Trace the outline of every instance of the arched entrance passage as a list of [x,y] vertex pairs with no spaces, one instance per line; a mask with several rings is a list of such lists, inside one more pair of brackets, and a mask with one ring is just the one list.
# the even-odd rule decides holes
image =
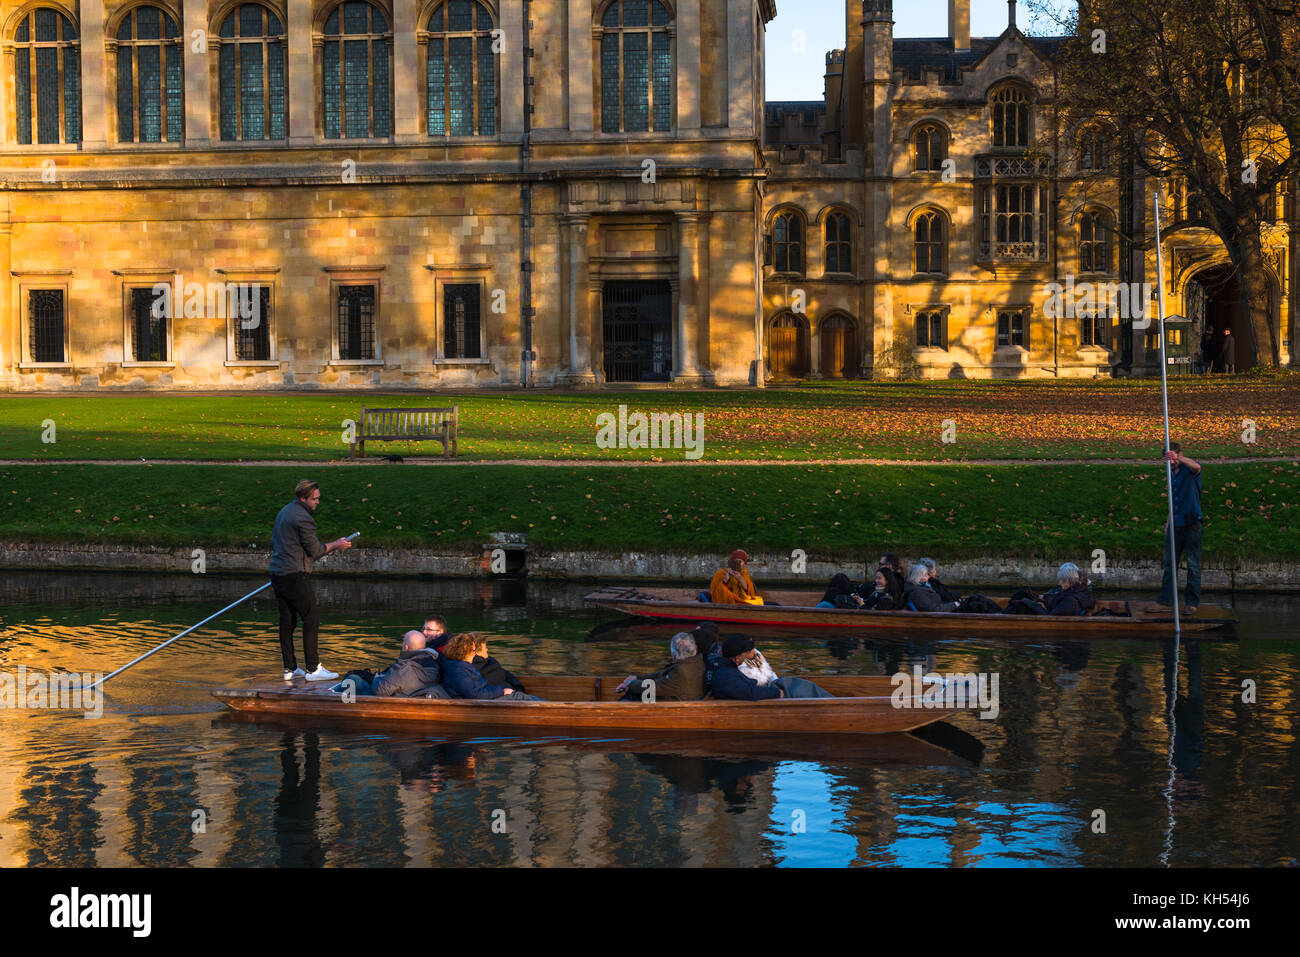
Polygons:
[[858,353],[854,322],[843,314],[835,314],[828,317],[821,322],[818,329],[820,344],[820,371],[822,376],[828,378],[855,378],[858,373]]
[[1230,329],[1234,344],[1234,365],[1237,370],[1248,369],[1257,364],[1252,334],[1235,268],[1226,263],[1202,269],[1190,280],[1184,297],[1192,323],[1193,349],[1203,348],[1206,371],[1223,372],[1224,368],[1223,349],[1226,330]]
[[772,319],[768,329],[768,352],[767,367],[772,379],[797,379],[807,376],[810,363],[809,328],[807,320],[790,312],[784,312]]

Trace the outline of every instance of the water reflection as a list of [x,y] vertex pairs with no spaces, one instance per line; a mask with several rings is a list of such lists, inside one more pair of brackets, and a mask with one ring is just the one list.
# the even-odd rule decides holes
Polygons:
[[[960,636],[752,634],[778,672],[888,674],[915,666],[945,672],[997,672],[1001,713],[989,722],[967,712],[916,733],[843,742],[826,737],[680,735],[588,737],[432,733],[413,728],[240,718],[223,712],[207,691],[265,674],[277,665],[273,603],[243,608],[111,682],[104,718],[88,721],[68,712],[0,712],[0,864],[9,866],[736,865],[1270,865],[1300,857],[1300,746],[1295,732],[1300,646],[1286,625],[1300,610],[1297,599],[1238,600],[1238,642],[1172,641],[973,641]],[[320,589],[330,610],[321,640],[332,664],[364,666],[390,658],[395,638],[427,611],[446,613],[457,629],[484,628],[504,666],[520,673],[633,673],[657,664],[676,625],[619,622],[581,604],[582,588],[440,582],[362,583],[328,580]],[[42,575],[0,583],[0,668],[109,670],[206,615],[244,582]],[[1107,811],[1106,834],[1092,829],[1096,809]],[[1245,680],[1255,683],[1256,703],[1241,700]]]

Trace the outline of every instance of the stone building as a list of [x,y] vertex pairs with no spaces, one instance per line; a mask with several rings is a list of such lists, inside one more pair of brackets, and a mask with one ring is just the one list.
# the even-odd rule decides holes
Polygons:
[[[764,361],[771,379],[889,375],[904,367],[927,377],[1085,376],[1159,373],[1158,341],[1125,298],[1156,278],[1156,251],[1139,248],[1152,231],[1148,182],[1125,174],[1118,133],[1097,122],[1066,130],[1059,124],[1052,58],[1061,38],[1027,37],[1016,28],[1016,0],[1008,0],[1008,27],[998,38],[970,37],[970,0],[948,0],[948,36],[929,40],[893,36],[893,0],[846,0],[846,46],[826,56],[825,101],[766,104],[764,154],[768,173],[764,211]],[[1251,366],[1249,326],[1223,245],[1189,206],[1185,186],[1175,183],[1164,222],[1166,312],[1191,319],[1190,326],[1172,332],[1192,366],[1203,329],[1217,329],[1213,354],[1226,326],[1238,337],[1238,367]],[[1295,213],[1289,195],[1278,195],[1264,240],[1271,285],[1270,317],[1275,329],[1290,330],[1296,288],[1289,275]],[[1289,362],[1289,337],[1282,333],[1282,363]]]
[[[1044,291],[1051,282],[1140,283],[1154,275],[1154,258],[1115,238],[1144,228],[1144,184],[1121,177],[1106,131],[1055,129],[1050,39],[1024,37],[1013,23],[998,38],[970,38],[969,0],[950,0],[947,38],[894,38],[891,0],[845,0],[846,48],[828,54],[823,101],[764,104],[764,40],[773,0],[0,0],[0,276],[0,391],[145,389],[438,388],[655,384],[741,386],[794,378],[888,375],[907,364],[932,377],[1149,373],[1148,337],[1104,315],[1047,316]],[[1169,309],[1217,327],[1241,322],[1221,243],[1188,214],[1167,239]],[[1267,239],[1276,321],[1288,329],[1295,289],[1287,274],[1296,236],[1289,207]]]
[[658,382],[731,385],[759,381],[763,32],[776,11],[773,0],[108,0],[7,2],[0,2],[0,271],[12,281],[0,286],[0,388],[12,390],[137,388],[452,387]]

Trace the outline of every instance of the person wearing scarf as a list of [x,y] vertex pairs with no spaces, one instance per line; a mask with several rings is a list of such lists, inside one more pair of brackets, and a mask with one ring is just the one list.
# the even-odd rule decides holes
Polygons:
[[717,604],[741,604],[760,605],[764,603],[762,597],[757,594],[755,586],[746,568],[749,557],[743,550],[738,549],[730,555],[727,565],[716,572],[711,581],[709,591],[711,602]]

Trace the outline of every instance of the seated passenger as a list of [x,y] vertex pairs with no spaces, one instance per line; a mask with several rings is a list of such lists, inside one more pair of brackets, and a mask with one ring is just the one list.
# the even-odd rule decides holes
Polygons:
[[822,598],[815,607],[824,608],[853,608],[861,603],[854,601],[855,586],[844,573],[837,573],[831,580]]
[[440,658],[437,652],[426,647],[424,633],[413,630],[405,634],[399,659],[388,668],[367,680],[368,673],[350,672],[333,690],[343,691],[348,684],[352,685],[356,694],[384,697],[422,697],[445,698],[450,697],[439,683],[441,673]]
[[960,603],[961,596],[944,585],[937,577],[937,566],[934,560],[930,558],[922,558],[917,561],[928,568],[928,584],[939,596],[943,602]]
[[1058,586],[1042,597],[1048,614],[1063,616],[1080,616],[1092,610],[1096,604],[1088,584],[1082,580],[1081,572],[1077,565],[1068,562],[1061,565],[1058,571]]
[[[887,590],[892,598],[895,609],[903,607],[902,595],[905,582],[905,576],[899,558],[893,553],[884,553],[879,560],[877,570],[884,573],[887,584]],[[868,570],[868,581],[873,580],[875,574]],[[863,598],[866,599],[866,593],[860,592]]]
[[743,550],[738,549],[731,554],[726,566],[715,573],[711,581],[709,592],[711,602],[718,604],[742,604],[763,605],[763,599],[757,593],[753,582],[746,568],[749,558]]
[[485,634],[480,632],[466,632],[454,636],[445,644],[442,662],[442,685],[453,697],[480,700],[506,699],[512,701],[544,700],[515,690],[505,685],[488,683],[475,664],[476,658],[488,659],[487,639]]
[[[526,690],[514,675],[510,673],[493,657],[475,658],[473,663],[487,682],[491,684],[508,685],[518,692]],[[424,622],[423,631],[429,646],[441,653],[448,642],[454,635],[448,631],[445,618],[439,615],[429,615]]]
[[705,663],[691,634],[687,632],[680,632],[671,638],[670,645],[671,662],[665,668],[655,673],[639,676],[629,675],[616,689],[624,701],[659,700],[679,701],[698,700],[705,695]]
[[858,607],[862,610],[873,610],[880,611],[895,610],[898,606],[894,599],[885,568],[881,567],[876,570],[873,583],[862,585],[854,595]]
[[929,567],[918,561],[912,569],[904,589],[905,606],[908,610],[928,612],[951,612],[957,610],[959,604],[955,601],[944,601],[939,594],[929,585]]
[[721,650],[722,661],[713,677],[712,690],[717,699],[758,701],[774,698],[795,698],[834,697],[807,679],[778,677],[749,638],[742,635],[731,635],[723,642]]

